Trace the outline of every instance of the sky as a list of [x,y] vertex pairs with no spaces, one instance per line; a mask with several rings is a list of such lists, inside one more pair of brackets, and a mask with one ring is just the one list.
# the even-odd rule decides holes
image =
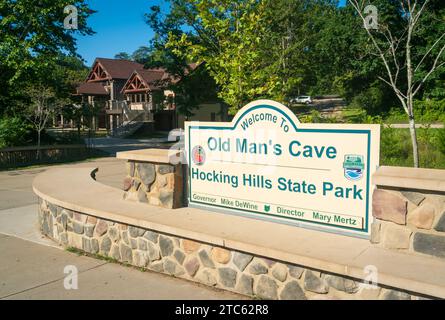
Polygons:
[[146,47],[153,36],[153,32],[149,26],[144,22],[144,14],[150,12],[149,8],[154,5],[159,5],[163,8],[167,8],[165,1],[159,0],[87,0],[90,8],[99,12],[90,16],[88,20],[88,24],[96,33],[91,36],[76,36],[77,40],[78,53],[86,60],[86,65],[90,67],[96,57],[113,58],[116,53],[123,52],[132,53],[139,47],[145,45]]
[[[160,5],[163,11],[168,9],[168,4],[162,0],[88,0],[89,7],[99,12],[90,16],[88,23],[96,33],[91,36],[76,36],[77,40],[78,53],[86,60],[86,65],[91,66],[96,57],[113,58],[116,53],[123,52],[132,53],[139,47],[145,45],[146,47],[153,36],[153,32],[149,26],[144,22],[144,14],[149,12],[149,8],[154,5]],[[346,0],[341,0],[339,5],[344,5]]]

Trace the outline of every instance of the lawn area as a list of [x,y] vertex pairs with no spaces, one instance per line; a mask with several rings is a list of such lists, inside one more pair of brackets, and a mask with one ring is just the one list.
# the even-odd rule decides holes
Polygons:
[[[404,166],[409,167],[413,166],[413,161],[411,140],[410,136],[409,129],[404,129],[382,128],[381,133],[380,160],[380,165],[397,166]],[[445,129],[423,129],[417,129],[419,149],[420,159],[420,167],[427,168],[445,169]]]
[[[307,114],[303,116],[299,116],[300,121],[304,122],[321,123],[374,123],[381,124],[380,157],[380,165],[413,167],[413,160],[411,140],[409,129],[395,128],[389,128],[383,124],[407,123],[406,116],[398,113],[392,113],[383,118],[369,116],[363,109],[347,107],[338,112],[332,116],[321,115],[318,111],[312,110]],[[425,128],[418,128],[417,130],[420,160],[420,167],[427,168],[445,169],[445,129]],[[437,121],[429,121],[425,118],[419,120],[418,123],[437,123]]]

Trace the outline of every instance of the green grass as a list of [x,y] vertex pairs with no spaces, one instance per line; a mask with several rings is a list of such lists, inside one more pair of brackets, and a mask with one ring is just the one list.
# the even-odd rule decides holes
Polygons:
[[[409,167],[413,167],[413,159],[411,139],[409,129],[404,129],[388,128],[382,125],[381,129],[380,150],[380,165]],[[426,168],[445,169],[445,129],[417,128],[418,143],[420,159],[420,167]],[[320,123],[375,123],[379,124],[396,123],[406,123],[406,121],[402,121],[404,114],[397,112],[390,113],[386,118],[374,117],[368,115],[362,109],[349,107],[342,110],[341,114],[334,118],[329,118],[321,115],[317,110],[312,110],[310,114],[300,117],[301,122]]]
[[[383,128],[381,131],[380,156],[380,165],[396,166],[413,167],[413,162],[412,147],[409,129],[401,129]],[[417,129],[420,163],[420,167],[426,168],[445,169],[445,150],[444,146],[445,142],[442,137],[444,133],[443,129],[423,129]]]

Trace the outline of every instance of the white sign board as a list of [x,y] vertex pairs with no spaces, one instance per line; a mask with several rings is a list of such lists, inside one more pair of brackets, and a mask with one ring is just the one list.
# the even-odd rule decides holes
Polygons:
[[322,124],[302,124],[288,108],[276,102],[268,100],[260,100],[251,103],[242,108],[230,123],[204,122],[185,122],[185,148],[188,165],[188,200],[190,206],[237,214],[345,234],[364,237],[369,237],[371,218],[371,177],[379,164],[380,125]]

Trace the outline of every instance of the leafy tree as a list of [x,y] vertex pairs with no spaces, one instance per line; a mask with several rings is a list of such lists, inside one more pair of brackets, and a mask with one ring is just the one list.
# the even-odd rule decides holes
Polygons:
[[[418,95],[432,75],[445,66],[445,27],[441,23],[429,18],[430,5],[436,2],[429,0],[399,0],[382,4],[393,10],[392,14],[379,16],[379,26],[376,31],[366,27],[365,29],[372,46],[385,68],[384,76],[379,76],[380,80],[387,84],[395,93],[408,117],[413,151],[413,159],[415,168],[419,166],[419,157],[414,108],[414,98]],[[423,32],[419,32],[426,21],[434,23],[436,32],[434,36],[422,46],[420,39]],[[348,0],[365,25],[367,20],[364,10],[364,3],[357,0]]]
[[[14,70],[13,75],[11,80],[15,80],[23,73],[37,65],[44,66],[48,64],[48,60],[56,58],[58,54],[65,51],[75,55],[76,48],[74,34],[77,33],[84,35],[89,35],[93,34],[92,29],[88,27],[86,21],[88,17],[92,12],[84,0],[0,0],[0,29],[7,32],[0,32],[0,49],[1,65],[10,68]],[[78,10],[78,30],[65,29],[63,23],[66,16],[63,9],[68,5],[74,5]]]
[[37,133],[37,159],[41,158],[40,157],[40,153],[41,137],[42,132],[46,127],[48,121],[51,115],[54,113],[56,104],[56,95],[53,89],[50,88],[43,85],[37,85],[39,86],[27,87],[26,94],[30,101],[30,103],[25,106],[27,112],[26,112],[25,116],[33,127]]
[[131,58],[130,54],[129,54],[125,52],[121,52],[117,53],[114,57],[116,59],[132,60],[131,59]]

